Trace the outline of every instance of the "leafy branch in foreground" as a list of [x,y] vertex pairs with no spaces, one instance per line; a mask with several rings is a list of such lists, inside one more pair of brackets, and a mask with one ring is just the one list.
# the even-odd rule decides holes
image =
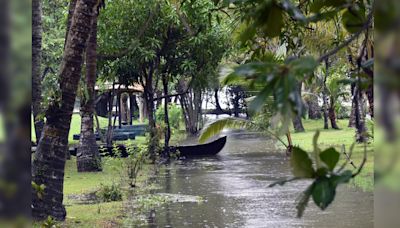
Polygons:
[[[364,147],[364,158],[362,163],[354,174],[351,170],[343,170],[343,166],[337,169],[336,168],[339,160],[340,154],[336,149],[332,147],[321,151],[317,144],[319,135],[319,131],[317,131],[313,139],[314,148],[313,152],[315,156],[313,161],[307,152],[299,147],[293,147],[293,149],[290,160],[292,171],[294,177],[286,180],[281,180],[271,184],[269,187],[273,187],[277,185],[284,185],[284,184],[295,180],[304,179],[310,179],[314,181],[301,194],[296,201],[297,217],[301,218],[307,206],[309,200],[312,196],[314,202],[320,209],[325,210],[333,201],[335,197],[336,189],[339,184],[348,183],[351,179],[356,177],[362,170],[366,160],[366,147]],[[353,145],[350,149],[350,154],[354,147]]]
[[222,132],[222,130],[227,128],[238,129],[244,129],[257,131],[261,132],[265,132],[270,135],[274,137],[283,144],[287,149],[287,145],[280,137],[269,130],[264,128],[249,120],[237,118],[229,117],[227,118],[221,119],[213,122],[205,126],[202,131],[199,138],[199,143],[203,143],[208,139]]

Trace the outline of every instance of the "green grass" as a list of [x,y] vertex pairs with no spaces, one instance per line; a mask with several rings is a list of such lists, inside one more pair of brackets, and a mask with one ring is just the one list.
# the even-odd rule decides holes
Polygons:
[[68,195],[75,194],[82,194],[92,192],[98,189],[102,185],[110,185],[114,183],[121,183],[122,164],[122,160],[120,159],[103,158],[103,172],[97,172],[77,173],[76,158],[72,156],[71,160],[66,161],[64,185],[64,204],[66,205],[67,215],[65,223],[66,227],[106,227],[115,226],[121,223],[123,206],[121,202],[111,202],[85,205],[75,204],[68,199]]
[[67,212],[67,216],[65,224],[68,227],[86,227],[90,228],[95,227],[118,227],[122,223],[123,217],[123,201],[117,202],[110,202],[97,204],[87,205],[75,205],[66,207]]
[[[79,114],[73,114],[70,127],[69,138],[69,143],[72,144],[76,144],[80,141],[76,140],[73,140],[73,135],[76,134],[80,134],[81,120],[81,118]],[[108,118],[100,117],[101,116],[98,117],[99,121],[100,128],[106,128],[108,125]],[[34,129],[34,121],[32,116],[31,129],[31,133],[32,141],[36,141],[36,137]],[[138,120],[134,120],[132,125],[143,124],[138,121]],[[2,129],[1,126],[1,117],[0,119],[0,128],[1,130]],[[0,139],[1,139],[2,131],[0,130]],[[140,135],[139,137],[136,138],[140,138]]]
[[[316,130],[320,130],[319,143],[320,148],[322,149],[330,147],[335,147],[340,152],[343,144],[345,145],[347,153],[351,145],[355,140],[355,129],[347,127],[348,123],[347,119],[337,121],[341,130],[327,129],[323,129],[323,120],[303,120],[303,124],[306,132],[296,133],[292,130],[292,136],[293,144],[299,146],[308,151],[312,151],[313,147],[312,141]],[[367,161],[361,173],[351,182],[356,186],[368,191],[373,191],[374,183],[373,179],[374,165],[374,158],[373,143],[367,145]],[[363,158],[364,148],[364,144],[357,144],[353,152],[352,159],[357,167],[361,164]],[[340,164],[346,161],[345,155],[341,154],[340,160]],[[353,169],[349,164],[348,169]]]
[[[98,190],[101,185],[121,184],[122,188],[125,189],[124,184],[127,183],[124,178],[125,177],[124,164],[124,159],[116,158],[103,158],[102,162],[103,166],[103,172],[96,172],[78,173],[76,166],[76,158],[72,156],[71,160],[67,160],[65,169],[64,190],[64,203],[66,206],[67,214],[66,221],[62,223],[63,226],[68,227],[119,227],[122,223],[124,219],[124,201],[116,202],[109,202],[93,204],[77,204],[68,198],[69,195],[89,193]],[[145,191],[147,187],[152,187],[146,183],[152,170],[152,165],[145,164],[140,175],[138,176],[137,184],[140,191]],[[37,222],[35,226],[40,227]]]
[[113,183],[119,183],[121,179],[120,178],[122,162],[121,159],[117,159],[103,158],[103,172],[92,172],[78,173],[77,168],[76,161],[76,157],[71,157],[71,160],[67,160],[65,169],[64,184],[64,195],[76,194],[80,194],[85,193],[96,190],[100,185],[100,184],[104,184],[108,185]]

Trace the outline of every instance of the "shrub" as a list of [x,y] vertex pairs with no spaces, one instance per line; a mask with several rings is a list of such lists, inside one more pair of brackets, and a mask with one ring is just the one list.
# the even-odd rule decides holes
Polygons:
[[140,145],[128,144],[127,147],[128,157],[124,159],[124,168],[126,171],[126,173],[130,183],[129,183],[131,187],[135,187],[136,185],[136,181],[139,174],[145,161],[148,150],[148,146],[146,145]]
[[[169,121],[171,128],[178,129],[179,129],[180,123],[182,122],[183,118],[183,114],[180,106],[179,106],[175,104],[169,104],[168,108],[169,120]],[[156,119],[159,123],[163,123],[164,121],[164,107],[162,104],[156,111]]]
[[96,192],[96,196],[103,202],[121,201],[122,199],[122,192],[119,185],[118,185],[114,183],[111,185],[105,185],[101,184],[100,189]]

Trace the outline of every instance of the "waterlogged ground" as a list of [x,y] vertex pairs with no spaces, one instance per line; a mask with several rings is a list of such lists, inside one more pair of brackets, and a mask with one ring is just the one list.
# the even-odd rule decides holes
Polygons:
[[[369,192],[364,192],[351,186],[343,186],[339,188],[334,202],[326,211],[320,211],[311,200],[302,220],[296,218],[295,202],[298,194],[308,186],[308,182],[294,182],[281,187],[268,188],[269,184],[281,178],[290,176],[290,169],[287,158],[275,148],[273,142],[252,134],[236,133],[230,132],[228,136],[228,143],[218,156],[214,157],[194,159],[174,162],[161,170],[158,182],[163,188],[157,191],[161,194],[166,194],[170,197],[176,196],[178,200],[173,200],[151,211],[148,218],[149,227],[325,227],[361,227],[365,228],[373,227],[373,194]],[[184,195],[184,199],[192,200],[179,200],[179,195]]]

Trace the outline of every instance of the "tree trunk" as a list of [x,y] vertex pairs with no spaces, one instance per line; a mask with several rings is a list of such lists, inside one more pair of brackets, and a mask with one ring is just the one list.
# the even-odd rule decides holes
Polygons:
[[146,82],[144,88],[144,94],[147,111],[147,115],[149,123],[149,136],[150,134],[148,150],[150,157],[150,159],[154,164],[156,160],[156,148],[159,142],[158,143],[158,138],[156,130],[156,124],[154,116],[154,100],[153,81],[154,71],[153,66],[151,66],[147,76],[146,74]]
[[309,119],[311,119],[316,120],[321,118],[321,109],[318,103],[318,97],[314,96],[310,96],[310,97],[307,103],[308,105],[308,115]]
[[97,52],[97,16],[98,12],[96,12],[93,17],[92,21],[91,30],[88,40],[86,51],[86,81],[85,81],[87,93],[87,97],[83,97],[81,103],[81,129],[79,145],[77,151],[77,168],[78,172],[92,172],[101,171],[101,160],[94,132],[94,121],[93,117],[94,111],[95,86],[96,80]]
[[233,94],[234,98],[232,99],[233,107],[233,112],[235,117],[239,117],[240,111],[240,101],[241,97],[240,96],[241,88],[239,86],[235,86],[231,89],[233,90]]
[[139,112],[139,122],[142,123],[144,122],[146,114],[146,108],[144,96],[145,96],[144,93],[142,94],[141,95],[136,97],[137,100],[136,101],[138,106]]
[[351,86],[351,94],[353,98],[352,101],[351,111],[350,113],[348,127],[352,127],[351,128],[355,127],[355,109],[356,111],[355,104],[356,106],[354,97],[355,95],[354,96],[355,88],[355,83],[352,83]]
[[336,118],[335,107],[334,102],[335,104],[334,98],[333,100],[331,96],[330,101],[330,105],[328,111],[329,118],[331,123],[331,127],[334,129],[339,129],[338,124],[337,126]]
[[[302,123],[301,115],[299,112],[293,119],[293,127],[294,125],[295,132],[303,132],[305,131],[304,127]],[[301,97],[302,82],[297,85],[297,89],[300,96]]]
[[[167,75],[163,75],[162,78],[163,88],[164,96],[166,96],[164,100],[164,119],[166,127],[165,133],[165,137],[164,150],[167,151],[169,147],[169,142],[171,134],[171,130],[169,120],[168,105],[169,101],[168,94],[168,77]],[[170,153],[166,153],[167,155]]]
[[[5,136],[0,140],[0,223],[5,227],[12,227],[14,221],[29,221],[31,209],[31,184],[30,173],[31,155],[30,151],[31,145],[30,139],[31,115],[32,111],[29,97],[32,92],[29,85],[20,84],[20,79],[27,80],[24,78],[30,74],[24,68],[16,74],[23,77],[15,77],[13,65],[13,60],[21,60],[16,63],[19,64],[27,60],[25,54],[18,51],[23,45],[27,45],[31,42],[30,37],[19,37],[18,41],[12,40],[13,23],[13,2],[9,1],[0,1],[0,54],[0,113],[4,125],[0,129]],[[20,22],[25,23],[29,23],[28,18],[24,18]],[[17,93],[20,97],[11,96]],[[14,45],[17,45],[17,49],[13,49]],[[19,90],[14,93],[13,89]],[[6,222],[11,220],[11,223]]]
[[374,118],[374,92],[373,85],[370,85],[366,91],[365,92],[367,96],[368,99],[369,111],[371,118]]
[[45,186],[44,193],[40,196],[32,188],[32,215],[34,219],[42,220],[50,216],[58,220],[64,220],[66,215],[65,207],[63,205],[63,187],[65,160],[68,149],[68,137],[78,84],[80,79],[84,52],[91,28],[91,22],[97,0],[79,0],[76,6],[66,44],[64,53],[59,72],[59,78],[61,94],[60,101],[49,106],[49,108],[46,113],[46,123],[43,130],[41,139],[39,142],[32,166],[32,179],[35,184]]
[[358,86],[356,86],[354,95],[353,99],[355,104],[355,117],[356,137],[356,141],[360,143],[366,142],[367,140],[365,122],[365,117],[363,109],[364,108],[363,104],[362,93]]
[[64,50],[66,45],[67,40],[71,25],[72,21],[72,18],[76,7],[77,1],[78,0],[69,0],[70,2],[69,4],[68,15],[66,29],[65,39],[64,46]]
[[328,60],[325,61],[326,69],[326,74],[324,78],[323,85],[322,93],[323,99],[323,111],[324,125],[324,129],[329,129],[328,120],[328,103],[327,98],[328,100],[327,93],[326,82],[328,75],[329,71],[328,73],[329,67]]
[[34,120],[35,133],[36,137],[36,142],[39,142],[43,128],[44,123],[44,119],[42,115],[42,110],[41,106],[42,96],[41,97],[42,89],[40,72],[41,66],[41,57],[42,35],[42,21],[41,23],[42,12],[40,0],[33,0],[32,3],[32,109]]
[[304,127],[302,123],[301,117],[298,115],[296,115],[293,119],[293,125],[296,133],[297,132],[303,132],[305,131]]
[[180,96],[181,100],[181,104],[183,112],[185,119],[186,132],[192,135],[196,135],[198,133],[202,116],[202,112],[201,107],[202,103],[201,94],[201,89],[192,89],[192,92],[188,93],[185,94]]

